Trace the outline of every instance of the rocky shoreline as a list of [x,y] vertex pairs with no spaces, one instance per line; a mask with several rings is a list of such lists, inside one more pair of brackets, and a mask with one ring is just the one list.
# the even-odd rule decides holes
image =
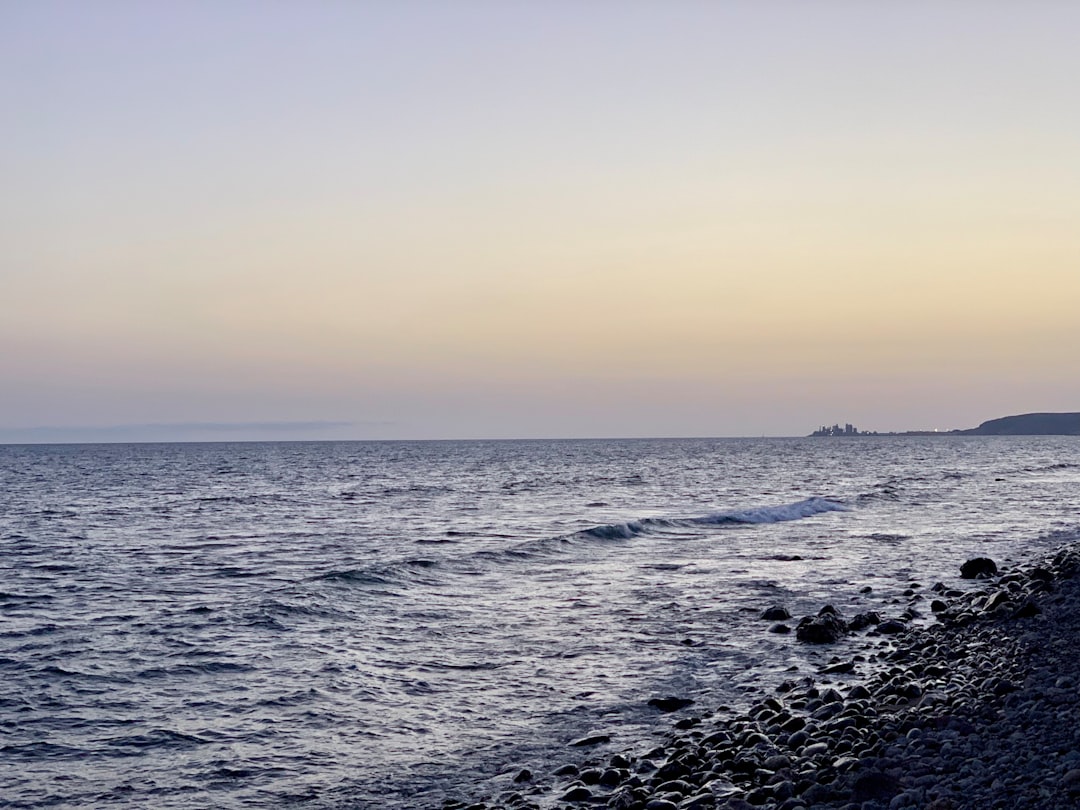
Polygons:
[[[800,621],[795,633],[801,642],[827,644],[848,633],[866,633],[865,653],[832,660],[813,676],[795,677],[739,715],[697,711],[689,697],[654,698],[651,705],[679,717],[661,745],[647,752],[611,752],[603,735],[575,742],[595,755],[543,775],[519,771],[497,797],[479,802],[446,801],[443,810],[517,810],[607,808],[618,810],[746,810],[750,808],[871,810],[993,808],[1076,808],[1080,803],[1080,543],[1073,542],[1039,562],[1000,571],[990,560],[966,561],[963,576],[975,582],[971,590],[949,590],[939,583],[923,594],[917,586],[908,589],[909,608],[897,619],[862,613],[848,621],[831,605]],[[938,620],[921,628],[908,623],[928,605]],[[762,614],[770,622],[784,617],[782,605]],[[783,633],[788,625],[774,623],[769,630]]]

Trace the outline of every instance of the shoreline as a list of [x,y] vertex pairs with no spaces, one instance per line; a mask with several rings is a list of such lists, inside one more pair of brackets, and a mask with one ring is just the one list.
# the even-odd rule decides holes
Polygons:
[[[941,584],[911,591],[907,617],[932,609],[938,622],[917,628],[890,619],[860,627],[865,617],[840,622],[860,637],[860,651],[847,659],[834,658],[812,676],[800,671],[740,714],[702,709],[688,695],[664,704],[675,725],[650,751],[611,750],[604,735],[574,743],[592,754],[542,775],[523,769],[505,776],[506,789],[481,801],[445,800],[443,810],[536,810],[610,807],[616,810],[746,810],[750,808],[871,810],[995,808],[1072,808],[1080,805],[1080,615],[1080,541],[1072,541],[1046,556],[974,580],[968,590],[948,590]],[[833,624],[828,606],[801,626]]]

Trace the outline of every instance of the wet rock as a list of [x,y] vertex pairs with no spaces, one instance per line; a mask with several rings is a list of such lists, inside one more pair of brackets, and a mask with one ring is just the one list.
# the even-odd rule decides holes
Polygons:
[[610,735],[604,734],[597,734],[584,737],[570,743],[570,747],[589,747],[610,742]]
[[648,705],[658,709],[663,712],[673,712],[686,707],[695,703],[692,699],[670,696],[662,698],[653,698],[648,701]]
[[998,570],[996,564],[992,559],[984,557],[978,557],[967,560],[961,567],[961,578],[968,579],[987,578],[996,574]]
[[854,780],[851,789],[852,800],[859,801],[885,800],[891,798],[900,792],[901,786],[896,778],[886,773],[879,771],[869,771],[858,775]]
[[783,621],[791,618],[791,615],[785,607],[781,606],[774,606],[767,609],[762,613],[761,617],[763,620],[774,621]]
[[1042,613],[1041,608],[1032,600],[1028,600],[1013,613],[1012,618],[1016,619],[1033,617]]
[[587,785],[594,785],[599,783],[602,773],[598,768],[589,768],[582,771],[579,776],[579,779]]
[[846,631],[846,626],[843,620],[834,612],[820,614],[816,617],[805,617],[801,620],[796,628],[796,638],[800,641],[817,644],[833,643],[843,636]]
[[898,620],[890,619],[877,625],[876,631],[884,635],[893,635],[903,633],[907,631],[907,625]]
[[825,674],[845,674],[853,672],[855,668],[855,664],[854,661],[847,661],[829,665],[819,670],[820,673]]
[[778,623],[770,626],[769,631],[770,633],[779,634],[789,634],[791,630],[790,626],[782,623]]
[[580,802],[592,800],[593,793],[589,788],[582,786],[576,786],[564,793],[560,798],[561,801]]
[[628,776],[628,772],[619,769],[609,768],[603,771],[598,784],[608,787],[613,787],[622,783],[624,779]]
[[874,611],[870,611],[856,614],[848,625],[848,629],[854,632],[864,629],[869,626],[878,624],[882,621],[880,615]]
[[522,769],[515,776],[513,780],[514,783],[521,783],[530,781],[534,778],[532,772],[528,769]]
[[982,607],[984,612],[991,612],[1001,605],[1010,601],[1010,594],[1006,591],[997,591],[987,598]]

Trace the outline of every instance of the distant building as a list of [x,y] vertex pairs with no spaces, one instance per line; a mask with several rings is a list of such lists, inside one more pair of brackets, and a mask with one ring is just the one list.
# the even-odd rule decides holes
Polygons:
[[812,437],[835,437],[839,436],[843,437],[863,435],[868,435],[859,430],[850,423],[846,423],[842,428],[838,423],[831,426],[822,426],[811,434]]

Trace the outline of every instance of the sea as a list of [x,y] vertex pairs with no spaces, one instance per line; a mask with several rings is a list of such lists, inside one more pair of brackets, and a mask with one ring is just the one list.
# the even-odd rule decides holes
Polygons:
[[760,612],[782,604],[797,618],[830,603],[846,614],[872,609],[893,617],[924,593],[916,621],[933,622],[928,603],[933,583],[960,586],[959,564],[975,555],[1014,565],[1080,537],[1080,438],[939,436],[833,438],[46,445],[0,445],[0,808],[439,808],[446,799],[475,800],[510,789],[521,768],[542,775],[598,751],[570,746],[588,734],[612,738],[599,752],[649,750],[674,719],[647,704],[652,697],[689,696],[693,711],[735,711],[795,672],[809,675],[849,643],[814,648],[770,631]]

